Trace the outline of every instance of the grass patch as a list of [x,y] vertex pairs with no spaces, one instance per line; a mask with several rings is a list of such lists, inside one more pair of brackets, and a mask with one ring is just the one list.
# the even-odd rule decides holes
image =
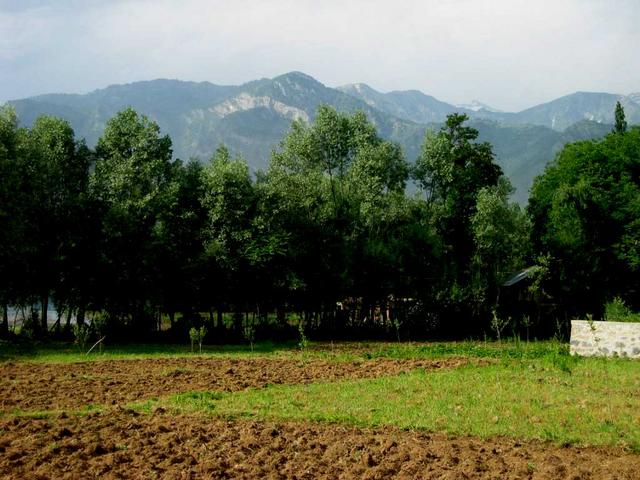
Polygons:
[[157,398],[152,398],[147,400],[139,401],[126,405],[125,409],[126,408],[133,410],[140,413],[147,414],[151,414],[158,405],[159,407],[160,400]]
[[189,357],[222,358],[258,358],[263,357],[276,358],[321,359],[332,361],[351,361],[381,358],[404,359],[434,359],[455,356],[479,358],[536,359],[555,352],[564,346],[554,341],[522,342],[516,339],[499,342],[478,342],[474,341],[452,342],[354,342],[324,343],[312,342],[302,351],[295,342],[283,343],[263,342],[255,344],[253,352],[248,345],[203,346],[203,354],[195,354],[190,351],[190,346],[186,344],[150,344],[106,345],[102,352],[93,352],[88,355],[81,353],[76,345],[65,343],[48,343],[44,344],[0,342],[0,361],[25,361],[43,363],[61,363],[110,360]]
[[360,354],[364,359],[383,358],[408,359],[434,359],[446,357],[492,358],[501,359],[537,359],[558,353],[568,352],[568,346],[554,340],[529,342],[522,342],[517,337],[497,342],[480,342],[471,340],[458,342],[392,343],[383,343],[373,344],[365,351]]
[[170,405],[182,412],[202,412],[209,413],[214,412],[216,403],[223,398],[225,394],[217,392],[187,392],[170,397],[169,402]]
[[466,366],[457,369],[425,372],[420,370],[404,375],[367,380],[290,386],[271,386],[264,389],[225,394],[189,393],[172,397],[161,402],[167,407],[186,412],[200,412],[224,416],[338,422],[364,426],[394,425],[402,428],[444,432],[456,435],[472,435],[485,438],[503,435],[517,438],[549,440],[559,444],[617,445],[640,450],[640,362],[620,360],[609,361],[605,370],[598,359],[585,359],[571,365],[568,371],[558,367],[553,359],[522,362],[504,362],[484,367]]
[[285,355],[289,352],[295,353],[294,343],[280,343],[266,342],[256,343],[252,352],[249,345],[239,345],[203,346],[202,354],[191,353],[190,345],[184,344],[142,344],[106,345],[102,352],[93,352],[87,355],[79,351],[76,345],[68,343],[18,343],[0,342],[0,361],[25,361],[43,363],[64,363],[109,360],[161,358],[190,357],[237,357],[241,358]]

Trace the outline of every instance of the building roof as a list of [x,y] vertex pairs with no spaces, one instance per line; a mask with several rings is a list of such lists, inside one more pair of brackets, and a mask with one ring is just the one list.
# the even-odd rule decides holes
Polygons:
[[507,279],[501,286],[511,286],[531,276],[534,270],[534,267],[529,267],[511,275],[508,280]]

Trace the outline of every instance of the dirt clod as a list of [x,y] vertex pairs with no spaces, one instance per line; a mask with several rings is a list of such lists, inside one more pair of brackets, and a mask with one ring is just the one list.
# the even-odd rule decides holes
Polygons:
[[[133,417],[125,411],[114,410],[97,417],[75,417],[54,419],[50,429],[43,419],[21,418],[17,424],[10,420],[0,422],[5,453],[0,456],[0,478],[243,478],[302,478],[317,479],[352,478],[497,479],[635,479],[640,468],[640,456],[618,449],[597,447],[558,447],[548,443],[501,438],[482,440],[471,437],[452,437],[391,428],[363,429],[341,425],[291,422],[261,422],[246,420],[229,420],[199,416],[180,416],[144,415]],[[42,454],[43,446],[57,444],[58,453]],[[62,430],[72,433],[56,440]]]

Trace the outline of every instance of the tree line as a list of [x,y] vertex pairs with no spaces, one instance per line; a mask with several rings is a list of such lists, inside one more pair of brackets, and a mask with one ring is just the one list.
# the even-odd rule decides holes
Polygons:
[[[397,144],[382,139],[363,113],[344,114],[322,105],[311,125],[297,120],[271,156],[267,171],[251,172],[246,162],[221,145],[207,162],[172,160],[172,142],[153,121],[129,108],[110,119],[94,149],[77,140],[68,121],[43,115],[29,128],[20,128],[14,109],[5,105],[0,111],[0,303],[3,313],[1,333],[9,334],[9,308],[27,313],[21,332],[37,336],[64,334],[74,319],[114,338],[156,338],[164,320],[171,326],[163,335],[181,341],[191,327],[207,324],[210,338],[230,342],[242,335],[284,336],[294,325],[321,338],[388,336],[468,336],[491,332],[492,321],[500,312],[505,280],[524,267],[531,275],[523,296],[554,308],[536,313],[541,331],[569,314],[600,313],[605,301],[615,295],[635,302],[640,261],[640,129],[620,123],[606,139],[568,145],[535,182],[527,210],[509,201],[512,188],[496,163],[490,144],[477,142],[478,131],[466,125],[466,115],[451,114],[439,132],[427,132],[420,156],[410,164]],[[59,321],[47,326],[47,308],[51,299],[55,303]],[[531,312],[510,312],[514,331],[519,328],[515,316]]]

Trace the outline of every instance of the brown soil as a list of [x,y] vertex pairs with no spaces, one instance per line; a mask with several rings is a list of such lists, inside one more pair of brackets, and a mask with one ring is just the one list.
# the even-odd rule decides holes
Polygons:
[[17,409],[27,411],[76,409],[92,405],[114,405],[188,391],[235,391],[253,387],[263,387],[269,384],[295,384],[315,381],[366,378],[397,374],[419,368],[431,369],[456,366],[469,362],[465,359],[421,360],[406,360],[380,359],[349,362],[336,362],[321,360],[261,359],[163,358],[159,359],[100,361],[64,364],[0,363],[0,412],[10,412]]
[[84,417],[63,417],[45,420],[15,417],[0,422],[0,478],[62,479],[109,478],[243,478],[349,479],[353,478],[498,479],[637,479],[640,471],[640,456],[612,448],[562,447],[540,442],[524,442],[502,438],[485,440],[469,437],[456,438],[390,428],[366,429],[328,424],[231,420],[192,416],[172,416],[160,409],[152,415],[143,415],[117,408],[107,413],[94,413]]

